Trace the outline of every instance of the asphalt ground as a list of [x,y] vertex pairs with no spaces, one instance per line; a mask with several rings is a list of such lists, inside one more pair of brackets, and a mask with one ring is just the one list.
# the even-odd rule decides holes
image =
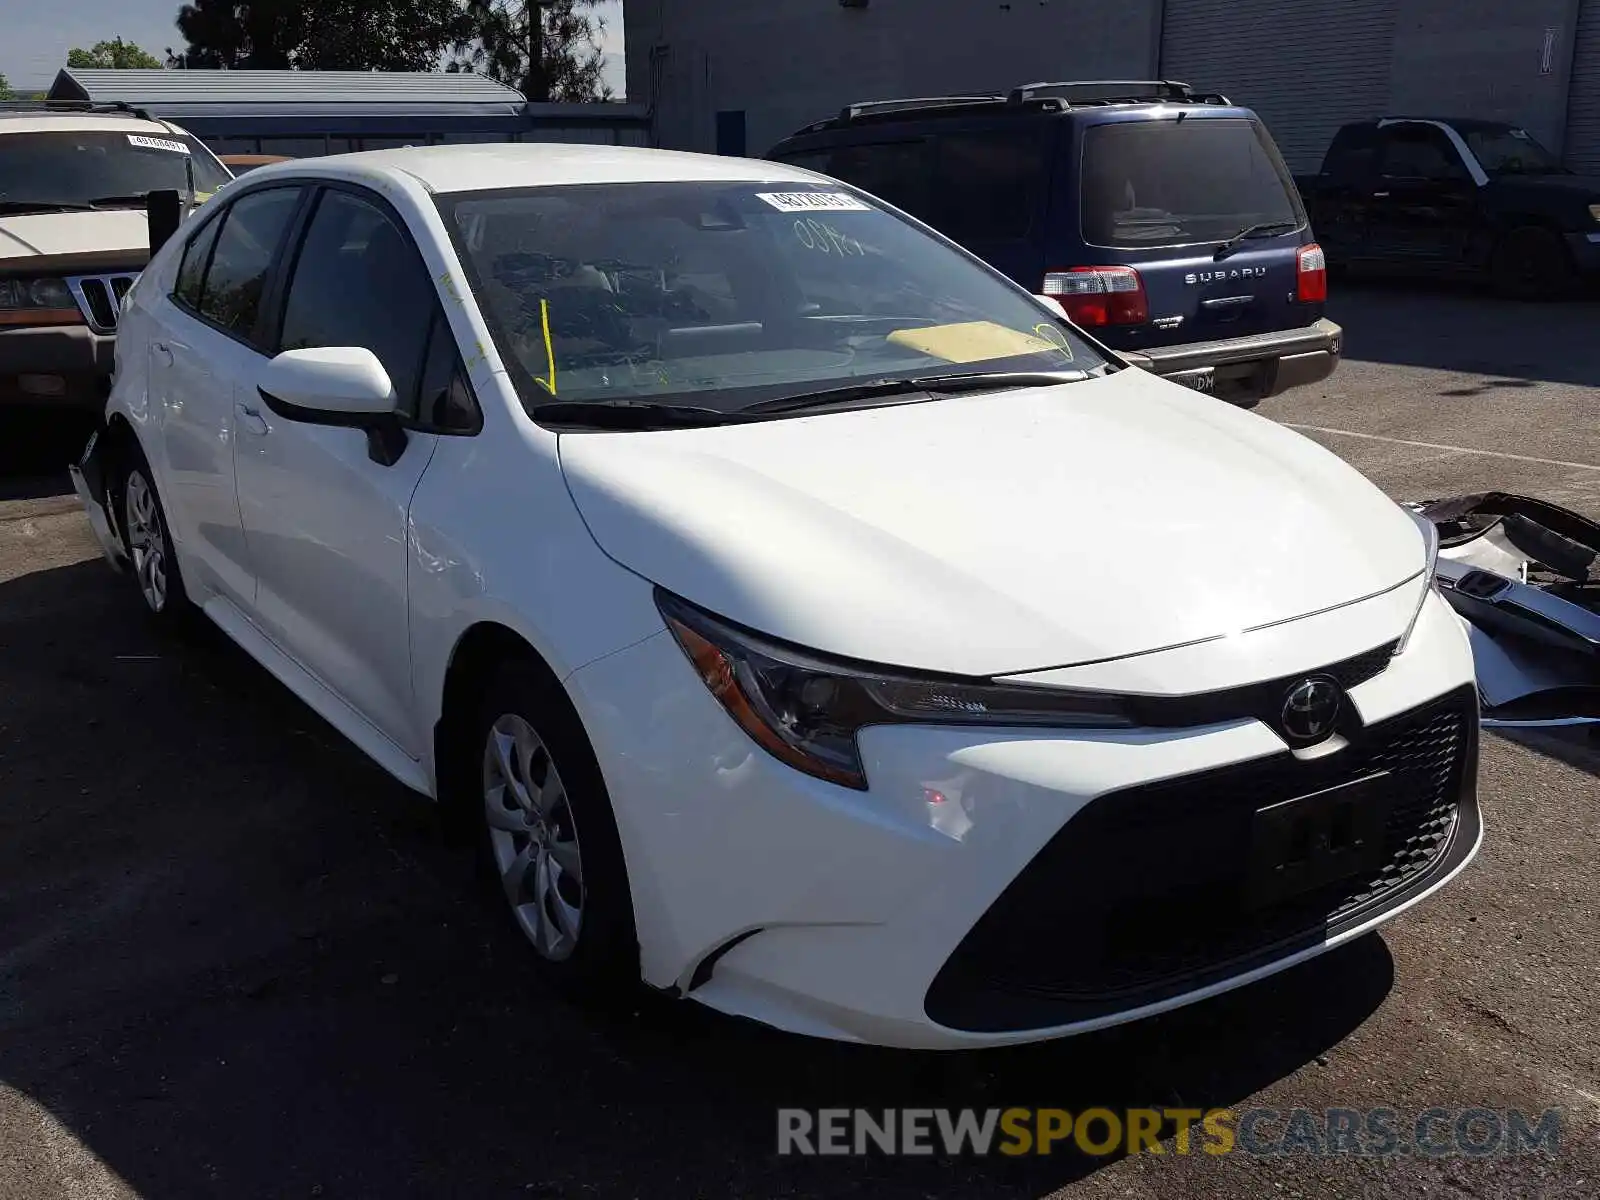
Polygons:
[[[103,566],[60,470],[84,430],[0,416],[0,1198],[141,1197],[944,1197],[1589,1197],[1600,1193],[1600,869],[1600,747],[1581,738],[1485,739],[1480,781],[1489,835],[1479,860],[1445,892],[1357,943],[1269,981],[1166,1017],[1043,1047],[952,1056],[880,1051],[794,1040],[677,1004],[647,1003],[604,1016],[570,1009],[543,990],[508,919],[426,803],[390,781],[218,634],[167,641],[150,633],[128,584]],[[1344,286],[1332,311],[1347,327],[1347,361],[1328,384],[1277,398],[1261,411],[1308,432],[1405,500],[1493,488],[1533,493],[1600,516],[1600,305],[1513,307],[1466,292]],[[1555,1153],[1448,1158],[1175,1153],[1095,1158],[1061,1146],[1048,1158],[778,1158],[777,1108],[1096,1106],[1395,1110],[1402,1129],[1427,1109],[1562,1110]],[[1285,1127],[1269,1119],[1256,1129],[1268,1143]]]

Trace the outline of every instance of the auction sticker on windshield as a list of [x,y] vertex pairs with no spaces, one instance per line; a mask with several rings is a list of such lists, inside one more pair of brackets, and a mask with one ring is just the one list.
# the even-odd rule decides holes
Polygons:
[[130,135],[127,139],[132,146],[143,148],[160,150],[168,152],[188,155],[188,147],[179,141],[139,135]]
[[850,195],[839,192],[803,192],[799,193],[756,193],[759,198],[781,212],[842,211],[872,211],[870,206]]

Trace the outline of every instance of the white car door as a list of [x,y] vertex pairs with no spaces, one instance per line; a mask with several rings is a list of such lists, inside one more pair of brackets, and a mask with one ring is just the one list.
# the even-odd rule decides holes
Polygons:
[[297,187],[280,187],[247,193],[207,222],[185,249],[173,291],[152,304],[149,387],[164,460],[168,518],[183,545],[184,561],[197,602],[213,591],[247,607],[253,599],[255,584],[235,490],[235,392],[266,361],[256,342],[262,289],[279,244],[287,233],[303,191]]
[[[417,727],[411,689],[407,580],[409,504],[438,440],[434,426],[417,418],[425,358],[440,303],[425,264],[392,210],[374,194],[340,185],[322,191],[291,263],[283,297],[279,350],[335,346],[365,346],[385,365],[407,419],[405,448],[392,463],[372,451],[366,431],[287,420],[261,396],[239,396],[240,432],[237,457],[239,503],[257,580],[256,618],[268,636],[410,758],[420,757],[428,731]],[[441,321],[443,339],[436,348],[454,362],[455,341]]]

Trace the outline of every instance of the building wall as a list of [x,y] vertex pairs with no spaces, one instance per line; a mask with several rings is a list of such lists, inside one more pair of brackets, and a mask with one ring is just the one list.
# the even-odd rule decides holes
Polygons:
[[1600,0],[1583,0],[1575,37],[1571,82],[1569,88],[1565,148],[1567,165],[1581,174],[1600,175]]
[[1342,125],[1383,115],[1390,110],[1392,45],[1400,0],[1165,0],[1160,73],[1207,91],[1219,91],[1255,110],[1266,124],[1293,171],[1315,172],[1335,131]]
[[[1316,170],[1327,135],[1341,122],[1390,114],[1475,116],[1521,123],[1554,149],[1564,147],[1570,87],[1600,91],[1600,63],[1574,62],[1580,8],[1600,0],[959,0],[865,0],[865,7],[846,7],[837,0],[629,0],[625,7],[628,95],[653,103],[658,144],[679,149],[717,150],[718,112],[744,110],[747,154],[760,155],[787,134],[854,101],[971,91],[1001,91],[1031,80],[1174,76],[1260,106],[1296,170]],[[1572,151],[1576,161],[1600,160],[1600,118],[1593,119]],[[1586,56],[1600,54],[1600,38],[1588,37]]]
[[[1400,0],[1391,61],[1390,99],[1396,115],[1443,115],[1503,120],[1523,125],[1549,147],[1562,147],[1579,0]],[[1547,30],[1553,31],[1548,66],[1545,72],[1544,45]]]
[[1035,80],[1147,77],[1155,66],[1160,0],[869,0],[865,7],[845,7],[837,0],[629,0],[625,7],[628,96],[655,103],[658,140],[666,147],[709,151],[716,148],[716,112],[745,110],[748,154],[761,155],[783,136],[854,101],[971,91],[1001,91]]

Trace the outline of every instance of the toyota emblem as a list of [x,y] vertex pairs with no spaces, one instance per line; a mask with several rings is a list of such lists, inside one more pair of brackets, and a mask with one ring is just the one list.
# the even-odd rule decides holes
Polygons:
[[1332,732],[1340,714],[1343,698],[1342,688],[1332,679],[1325,677],[1313,677],[1295,684],[1286,695],[1281,714],[1281,721],[1284,731],[1294,740],[1304,742],[1318,741]]

